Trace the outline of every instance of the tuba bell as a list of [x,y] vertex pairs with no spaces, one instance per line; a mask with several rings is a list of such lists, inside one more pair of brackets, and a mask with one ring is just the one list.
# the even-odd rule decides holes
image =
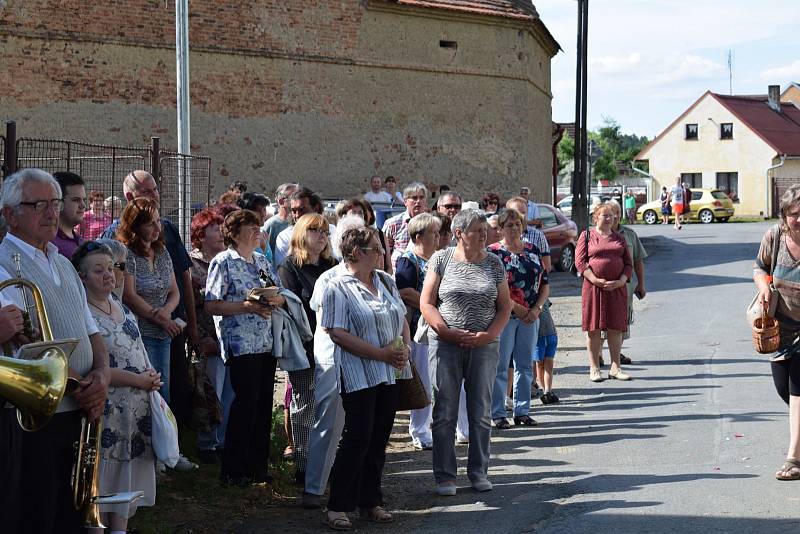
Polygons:
[[[0,355],[0,397],[8,401],[17,408],[17,416],[20,426],[27,431],[35,431],[44,427],[55,412],[67,389],[71,389],[78,384],[72,379],[68,379],[68,356],[61,347],[63,341],[54,342],[42,296],[38,287],[30,281],[20,278],[14,278],[0,282],[0,291],[10,287],[17,287],[24,293],[27,288],[32,294],[41,332],[42,342],[26,345],[27,353],[33,351],[33,359],[19,359]],[[23,313],[27,316],[26,325],[31,324],[27,308]]]

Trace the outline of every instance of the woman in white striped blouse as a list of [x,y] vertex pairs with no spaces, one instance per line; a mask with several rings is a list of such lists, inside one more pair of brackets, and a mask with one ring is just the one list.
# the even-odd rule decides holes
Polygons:
[[[341,237],[341,252],[347,267],[347,273],[331,281],[324,293],[322,309],[321,326],[326,329],[335,345],[334,356],[340,379],[339,388],[345,413],[345,426],[331,474],[327,521],[330,527],[339,530],[353,528],[347,515],[358,506],[362,516],[375,522],[390,522],[394,517],[382,507],[381,479],[386,447],[393,424],[397,400],[396,373],[402,371],[399,378],[411,378],[408,362],[410,337],[405,317],[406,310],[395,284],[390,276],[375,269],[384,252],[375,229],[369,226],[347,230]],[[396,338],[402,338],[402,348],[394,348]]]

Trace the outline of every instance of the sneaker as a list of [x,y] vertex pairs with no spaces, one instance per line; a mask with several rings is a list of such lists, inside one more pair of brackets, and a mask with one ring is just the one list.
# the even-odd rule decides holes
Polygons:
[[602,381],[603,379],[599,368],[593,368],[595,369],[590,369],[589,378],[591,382],[597,383]]
[[505,399],[504,405],[505,405],[506,410],[513,410],[514,407],[513,400],[511,397],[506,396]]
[[493,487],[492,483],[486,478],[475,481],[472,482],[472,486],[475,491],[481,492],[485,492],[492,491]]
[[457,492],[455,481],[446,481],[438,484],[436,488],[436,494],[440,496],[455,496]]
[[468,444],[469,442],[469,437],[463,435],[457,432],[456,437],[456,442],[459,444]]
[[172,469],[179,471],[189,471],[199,469],[199,465],[191,461],[186,457],[182,454],[180,454],[178,461]]
[[428,450],[432,450],[433,446],[432,443],[415,440],[413,440],[412,444],[414,449],[424,451]]

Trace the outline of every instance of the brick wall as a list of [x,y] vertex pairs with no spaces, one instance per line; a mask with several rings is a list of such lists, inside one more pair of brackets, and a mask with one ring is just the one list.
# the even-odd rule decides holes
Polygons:
[[[363,191],[370,174],[393,174],[402,180],[421,179],[435,187],[444,182],[474,198],[489,189],[508,196],[524,184],[532,187],[535,195],[547,199],[550,163],[550,55],[523,26],[473,17],[448,17],[424,11],[369,9],[359,0],[224,2],[193,0],[190,4],[192,151],[211,156],[217,194],[234,179],[243,179],[258,189],[270,190],[285,180],[299,180],[329,196],[349,196]],[[17,120],[20,135],[64,138],[118,144],[145,144],[151,135],[160,135],[164,146],[175,146],[174,4],[162,1],[117,1],[111,9],[103,3],[71,0],[8,0],[0,3],[0,115]],[[459,41],[458,52],[439,48],[440,38]]]

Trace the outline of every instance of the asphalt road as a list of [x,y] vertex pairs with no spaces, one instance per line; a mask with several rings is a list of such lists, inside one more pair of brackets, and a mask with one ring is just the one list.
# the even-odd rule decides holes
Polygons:
[[[545,407],[536,402],[532,414],[541,424],[535,429],[510,429],[493,435],[490,474],[495,490],[481,495],[472,491],[462,473],[456,498],[435,497],[429,468],[404,459],[388,457],[387,476],[393,488],[404,487],[405,499],[394,526],[378,527],[357,522],[358,530],[440,532],[542,533],[649,532],[800,532],[800,482],[777,482],[772,476],[783,460],[788,440],[787,408],[774,392],[767,360],[753,351],[744,311],[754,292],[751,276],[753,259],[767,224],[694,224],[677,231],[665,226],[636,226],[652,256],[646,261],[648,296],[636,305],[636,322],[624,352],[635,360],[627,369],[635,380],[626,383],[608,380],[600,384],[589,383],[586,359],[579,336],[578,284],[563,274],[554,275],[557,318],[564,334],[558,356],[558,372],[555,385],[563,402]],[[464,466],[466,449],[459,448],[460,466]]]

